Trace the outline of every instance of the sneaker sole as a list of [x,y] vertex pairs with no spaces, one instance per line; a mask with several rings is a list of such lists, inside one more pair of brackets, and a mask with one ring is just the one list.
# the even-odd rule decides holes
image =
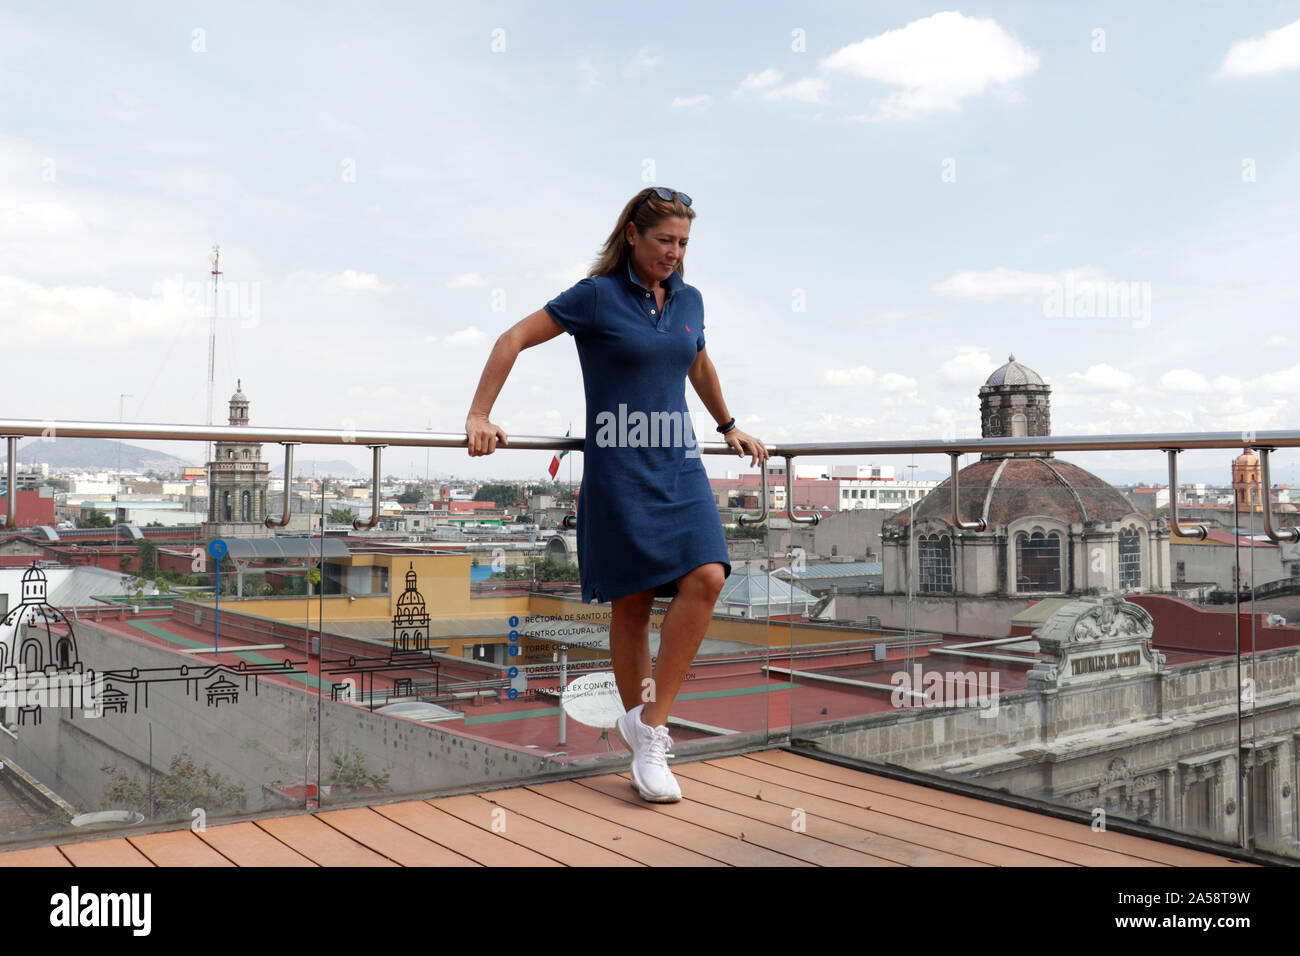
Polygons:
[[622,741],[632,754],[633,758],[630,768],[631,784],[641,798],[647,802],[662,803],[671,803],[680,802],[681,797],[672,795],[662,796],[647,793],[637,778],[635,763],[635,750],[624,733],[621,718],[616,721],[616,731]]

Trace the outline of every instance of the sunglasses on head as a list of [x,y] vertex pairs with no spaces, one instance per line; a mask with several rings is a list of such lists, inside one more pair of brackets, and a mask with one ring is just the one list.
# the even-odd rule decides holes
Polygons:
[[656,195],[663,200],[671,202],[675,198],[679,199],[685,207],[689,207],[693,204],[690,196],[684,193],[662,187],[653,187],[646,195],[637,206],[631,217],[635,219],[636,214],[644,203],[648,200],[651,194]]

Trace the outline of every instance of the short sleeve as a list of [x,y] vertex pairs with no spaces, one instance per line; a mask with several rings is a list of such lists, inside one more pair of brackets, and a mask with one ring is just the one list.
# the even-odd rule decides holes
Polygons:
[[705,348],[704,325],[704,313],[702,300],[701,296],[699,323],[699,332],[696,339],[697,353]]
[[589,277],[581,280],[571,287],[546,303],[545,309],[570,335],[577,335],[594,330],[596,321],[597,287],[594,278]]

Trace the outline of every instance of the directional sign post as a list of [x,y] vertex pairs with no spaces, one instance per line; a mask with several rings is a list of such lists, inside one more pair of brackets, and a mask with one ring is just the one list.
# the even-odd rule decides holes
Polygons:
[[228,553],[227,543],[222,539],[213,539],[208,546],[208,553],[215,561],[215,579],[214,622],[214,655],[219,653],[219,610],[220,588],[220,560]]

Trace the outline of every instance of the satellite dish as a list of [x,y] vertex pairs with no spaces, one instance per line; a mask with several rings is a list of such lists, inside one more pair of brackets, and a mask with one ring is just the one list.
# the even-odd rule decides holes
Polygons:
[[560,703],[566,714],[578,722],[588,726],[606,729],[614,727],[616,722],[626,711],[619,693],[613,672],[599,672],[581,676],[570,682],[563,693]]

